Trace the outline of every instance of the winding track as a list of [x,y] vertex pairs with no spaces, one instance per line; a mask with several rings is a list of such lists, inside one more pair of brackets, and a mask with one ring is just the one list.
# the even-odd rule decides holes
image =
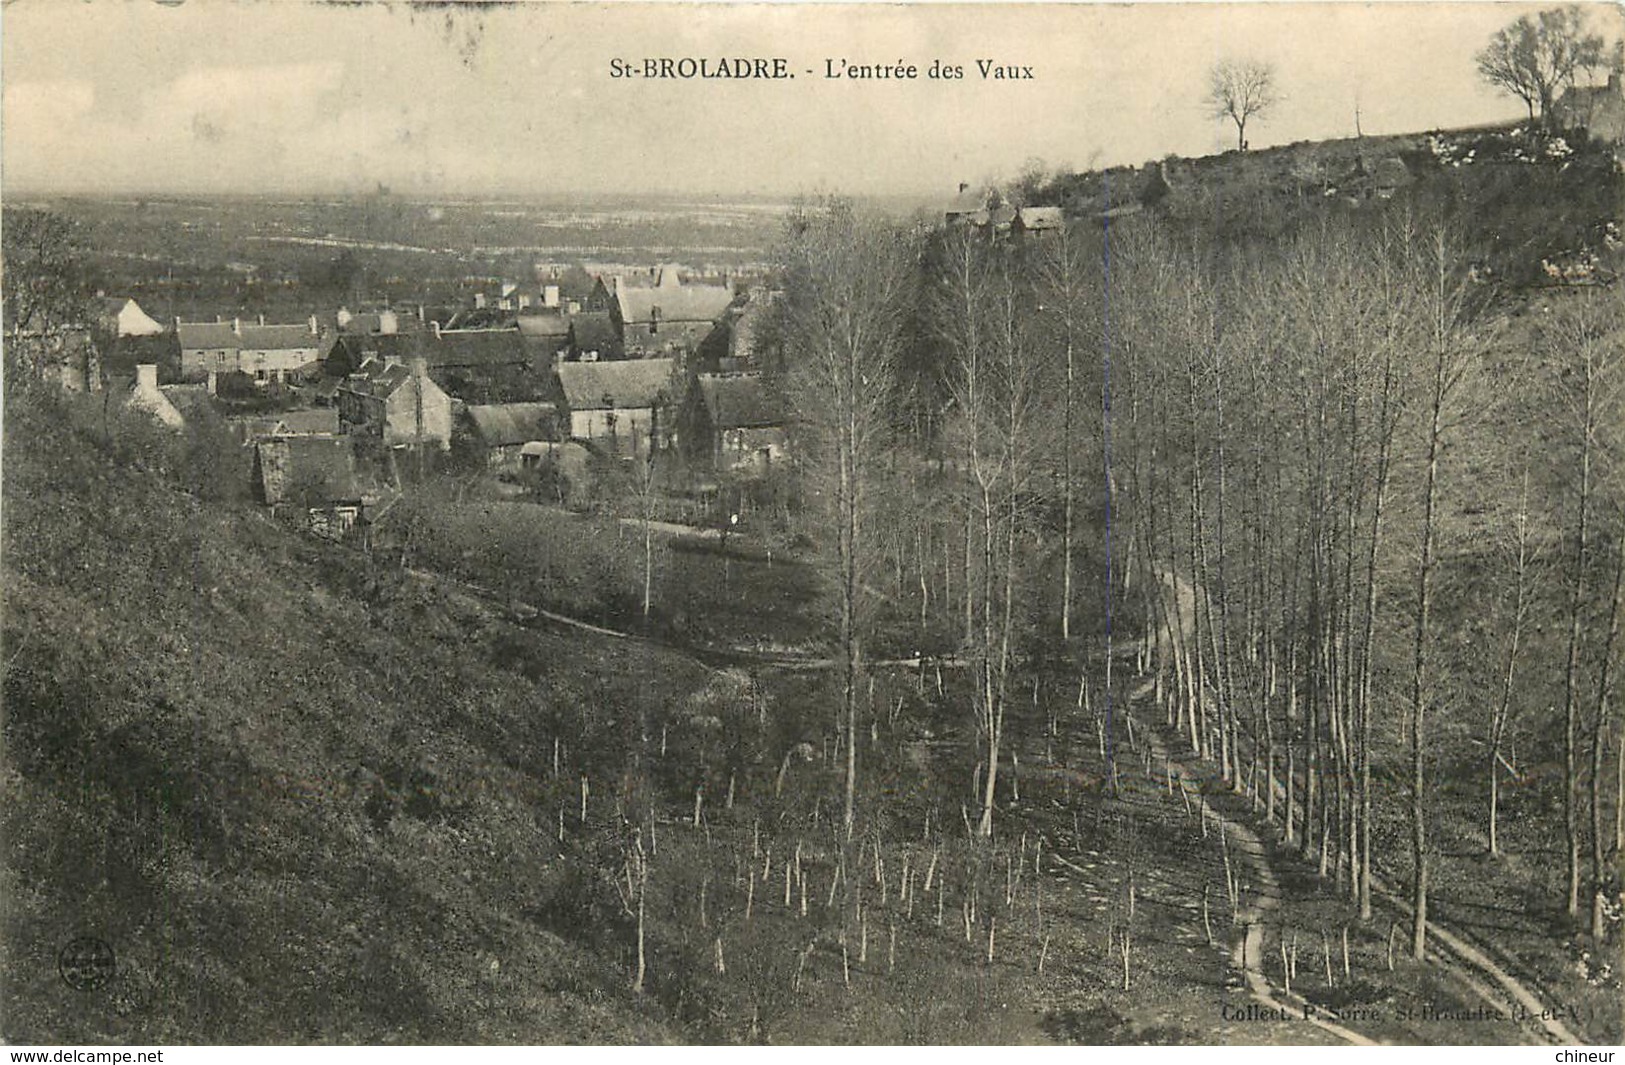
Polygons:
[[[1582,1046],[1586,1042],[1558,1018],[1546,1015],[1550,1011],[1523,982],[1460,935],[1431,917],[1427,924],[1433,956],[1450,970],[1451,976],[1496,1010],[1505,1010],[1508,999],[1524,1010],[1523,1030],[1536,1029],[1552,1043]],[[1262,888],[1238,914],[1246,930],[1233,949],[1232,958],[1244,974],[1250,992],[1265,1006],[1280,1007],[1283,999],[1302,1009],[1305,1000],[1272,987],[1262,970],[1263,915],[1279,906],[1279,888],[1261,839],[1248,826],[1205,805],[1204,813],[1226,831],[1245,842],[1234,849],[1245,856]],[[1180,773],[1180,781],[1202,779],[1176,759],[1171,758],[1154,728],[1144,728],[1143,733],[1155,756]],[[1412,913],[1408,904],[1388,885],[1373,873],[1372,892],[1404,914]],[[1307,1020],[1359,1046],[1373,1044],[1372,1040],[1342,1026],[1311,1016]],[[1139,702],[1152,690],[1149,680],[1129,695],[1131,701]],[[1480,977],[1501,988],[1499,996]]]
[[[1236,913],[1243,929],[1232,948],[1232,960],[1243,974],[1250,994],[1263,1006],[1293,1014],[1353,1045],[1377,1045],[1373,1040],[1352,1029],[1304,1011],[1306,1000],[1272,986],[1262,968],[1264,917],[1279,906],[1280,889],[1262,840],[1249,826],[1204,804],[1202,814],[1237,842],[1235,849],[1251,868],[1258,887]],[[1453,976],[1492,1006],[1500,1010],[1505,1003],[1465,968],[1473,968],[1499,986],[1528,1016],[1552,1042],[1583,1046],[1585,1042],[1558,1018],[1548,1016],[1538,997],[1510,972],[1448,928],[1431,919],[1427,923],[1437,957],[1451,969]],[[480,585],[428,571],[408,569],[415,578],[454,585],[513,613],[518,605],[533,616],[556,625],[627,640],[664,646],[702,660],[709,658],[740,662],[748,661],[783,669],[826,669],[835,667],[837,659],[769,654],[732,648],[724,652],[672,643],[655,638],[607,628],[511,600]],[[1171,756],[1153,727],[1142,730],[1155,756],[1180,773],[1181,782],[1201,776]],[[1373,874],[1372,890],[1404,913],[1410,913],[1407,904]],[[871,661],[870,666],[922,667],[921,659]],[[1129,696],[1131,704],[1142,700],[1153,688],[1148,679]]]
[[[1221,833],[1227,833],[1234,853],[1239,854],[1250,867],[1256,889],[1247,893],[1235,916],[1242,929],[1232,946],[1231,961],[1243,975],[1249,992],[1256,1001],[1267,1008],[1296,1016],[1353,1045],[1376,1046],[1376,1041],[1352,1029],[1315,1015],[1304,999],[1271,985],[1262,968],[1264,925],[1269,913],[1278,908],[1280,900],[1279,883],[1269,863],[1264,843],[1249,826],[1225,816],[1208,804],[1202,803],[1202,816],[1215,823]],[[1180,787],[1185,787],[1185,781],[1196,776],[1182,763],[1171,757],[1154,730],[1146,729],[1142,732],[1155,757],[1179,775]],[[1143,698],[1150,689],[1149,683],[1131,695],[1131,699]]]

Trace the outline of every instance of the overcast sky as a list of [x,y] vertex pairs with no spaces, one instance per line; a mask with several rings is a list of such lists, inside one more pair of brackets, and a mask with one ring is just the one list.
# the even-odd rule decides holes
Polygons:
[[[1480,84],[1471,57],[1493,31],[1531,7],[1462,2],[982,6],[525,4],[455,13],[379,3],[337,7],[299,1],[12,0],[0,15],[3,98],[0,178],[9,191],[317,192],[370,190],[380,183],[409,195],[663,191],[683,194],[934,193],[957,182],[1015,175],[1029,158],[1073,168],[1215,152],[1234,145],[1234,128],[1206,116],[1201,101],[1207,68],[1221,57],[1255,57],[1275,65],[1286,100],[1248,133],[1252,146],[1354,135],[1357,104],[1365,133],[1403,132],[1518,117],[1523,105]],[[650,56],[785,57],[797,77],[786,81],[654,81],[611,78],[611,59]],[[914,82],[828,81],[824,60],[918,64],[923,76]],[[1035,81],[983,81],[974,69],[977,58],[1032,67]],[[965,67],[963,81],[932,81],[922,73],[935,58]],[[1596,5],[1592,19],[1618,33],[1619,9]]]

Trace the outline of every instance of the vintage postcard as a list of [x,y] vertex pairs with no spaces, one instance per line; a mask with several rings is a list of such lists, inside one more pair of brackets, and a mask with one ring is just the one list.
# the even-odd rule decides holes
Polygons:
[[1607,3],[770,4],[13,0],[0,9],[4,358],[0,1039],[29,1046],[648,1044],[1605,1045],[1620,1043],[1625,807],[1625,16]]

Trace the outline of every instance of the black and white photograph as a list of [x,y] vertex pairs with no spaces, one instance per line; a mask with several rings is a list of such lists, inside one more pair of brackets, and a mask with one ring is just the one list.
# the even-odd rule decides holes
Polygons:
[[814,1045],[1542,1047],[1529,1061],[1606,1062],[1625,1037],[1625,16],[1617,2],[653,3],[450,0],[9,0],[0,6],[0,419],[0,1037],[17,1061],[169,1063],[158,1048]]

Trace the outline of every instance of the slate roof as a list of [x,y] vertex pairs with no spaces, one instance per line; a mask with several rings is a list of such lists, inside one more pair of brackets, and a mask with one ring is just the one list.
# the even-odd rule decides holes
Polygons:
[[973,215],[986,210],[990,190],[985,187],[969,186],[960,191],[946,208],[945,213],[950,216]]
[[273,324],[263,325],[243,323],[241,336],[236,346],[249,349],[280,350],[311,348],[319,346],[320,338],[310,330],[308,324]]
[[664,392],[668,400],[672,398],[672,378],[676,363],[670,359],[563,363],[558,368],[558,377],[567,405],[574,411],[652,407],[657,396]]
[[777,426],[785,423],[785,410],[782,402],[759,374],[702,374],[696,380],[712,424],[719,429]]
[[181,347],[186,350],[209,349],[236,349],[241,347],[241,339],[233,329],[231,323],[194,323],[180,322],[177,327],[177,333]]
[[513,328],[487,330],[449,331],[443,330],[438,334],[416,334],[422,338],[417,351],[427,359],[430,368],[448,367],[494,366],[530,363],[520,330]]
[[657,308],[660,322],[713,322],[721,317],[734,298],[732,290],[726,286],[712,285],[667,285],[648,288],[623,287],[618,295],[622,319],[627,322],[647,322],[653,317]]
[[481,442],[488,447],[508,446],[552,439],[555,435],[556,409],[554,403],[528,402],[496,405],[471,405],[467,407],[467,413]]
[[281,324],[265,325],[242,323],[240,335],[233,327],[233,323],[181,323],[176,328],[182,349],[222,349],[285,350],[318,347],[321,339],[310,331],[308,324]]
[[412,376],[410,368],[402,364],[388,365],[376,359],[369,359],[341,386],[341,390],[385,400]]
[[1063,224],[1063,213],[1061,207],[1045,206],[1043,207],[1023,207],[1018,212],[1018,217],[1023,228],[1030,230],[1051,230],[1061,228]]

